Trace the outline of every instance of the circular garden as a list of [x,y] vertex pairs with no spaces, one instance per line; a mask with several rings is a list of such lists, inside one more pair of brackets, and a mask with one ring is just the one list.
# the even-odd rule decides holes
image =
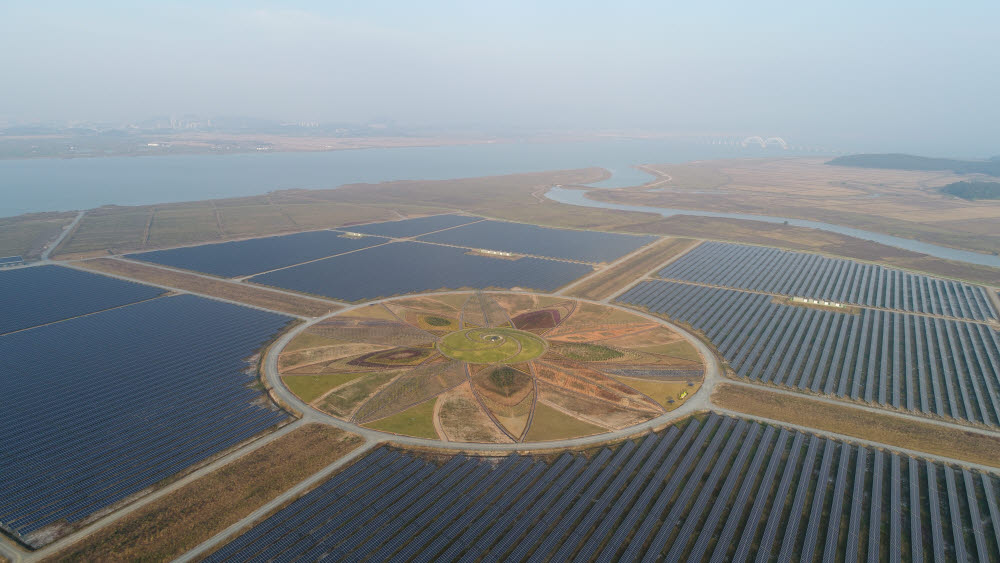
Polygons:
[[362,427],[409,436],[455,442],[502,443],[549,441],[613,432],[646,422],[680,406],[697,391],[703,378],[703,363],[695,348],[683,336],[662,323],[613,306],[555,296],[518,293],[457,292],[400,298],[358,307],[313,324],[293,339],[279,354],[279,372],[286,387],[313,408]]

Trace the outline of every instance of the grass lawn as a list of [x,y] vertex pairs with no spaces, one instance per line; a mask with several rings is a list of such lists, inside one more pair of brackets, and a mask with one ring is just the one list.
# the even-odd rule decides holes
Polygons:
[[606,432],[607,430],[603,428],[570,416],[554,408],[539,402],[535,406],[535,410],[531,425],[524,441],[550,441],[590,435]]
[[310,375],[296,375],[286,376],[282,378],[283,383],[296,395],[305,402],[310,403],[327,391],[364,375],[366,373],[336,373],[332,374]]
[[509,363],[518,363],[530,360],[542,354],[545,349],[545,342],[537,336],[527,332],[506,328],[474,328],[447,334],[438,344],[438,348],[445,356],[475,364],[504,362]]
[[404,435],[433,439],[440,439],[433,424],[433,412],[437,399],[435,398],[419,404],[399,413],[364,425],[368,428]]

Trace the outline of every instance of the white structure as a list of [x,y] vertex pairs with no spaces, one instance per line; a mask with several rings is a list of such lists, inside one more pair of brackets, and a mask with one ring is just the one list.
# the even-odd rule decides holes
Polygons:
[[838,308],[845,308],[846,304],[835,302],[795,296],[791,298],[792,302]]
[[779,137],[773,137],[763,138],[759,136],[752,136],[744,139],[740,144],[745,147],[752,143],[757,143],[763,148],[765,148],[769,145],[774,144],[778,145],[787,150],[789,146],[786,141]]
[[509,252],[493,250],[483,249],[478,249],[478,252],[483,254],[504,257],[513,257],[514,255],[513,253]]

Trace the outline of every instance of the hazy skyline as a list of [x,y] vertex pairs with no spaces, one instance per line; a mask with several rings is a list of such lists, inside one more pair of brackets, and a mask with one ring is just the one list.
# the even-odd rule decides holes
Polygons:
[[395,121],[406,124],[481,129],[638,129],[708,133],[752,132],[868,146],[983,156],[1000,152],[995,129],[1000,120],[1000,51],[993,24],[1000,12],[996,2],[970,2],[949,6],[930,2],[748,3],[684,3],[628,2],[615,5],[593,2],[509,3],[389,2],[343,3],[127,2],[20,2],[0,6],[0,65],[5,79],[0,95],[0,118],[23,120],[72,120],[131,121],[164,114],[241,115],[292,121]]

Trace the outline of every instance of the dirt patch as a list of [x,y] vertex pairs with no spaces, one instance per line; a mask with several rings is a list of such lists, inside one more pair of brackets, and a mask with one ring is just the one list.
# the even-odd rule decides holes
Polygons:
[[75,263],[79,266],[92,270],[120,276],[238,302],[280,312],[312,317],[325,315],[343,308],[341,305],[272,291],[244,284],[211,279],[199,276],[111,258],[98,258]]

